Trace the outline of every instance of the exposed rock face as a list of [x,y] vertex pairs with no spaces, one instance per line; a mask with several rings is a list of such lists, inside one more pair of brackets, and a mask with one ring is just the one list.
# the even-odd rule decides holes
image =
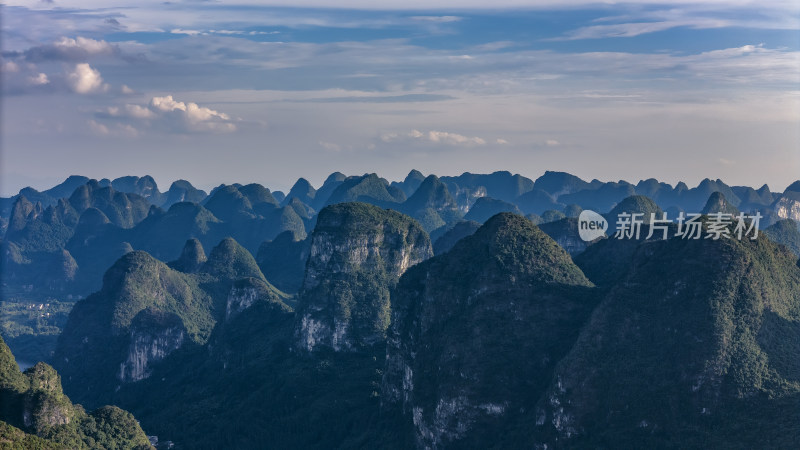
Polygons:
[[463,238],[449,251],[412,268],[402,277],[393,297],[392,323],[387,341],[387,360],[382,389],[385,408],[401,407],[412,423],[418,445],[422,448],[457,446],[459,441],[478,448],[508,446],[517,439],[509,430],[522,429],[534,405],[549,383],[554,366],[569,349],[594,304],[592,285],[557,244],[528,220],[516,215],[504,213],[493,217],[473,235]]
[[238,281],[234,283],[227,297],[225,318],[227,322],[236,316],[254,305],[257,301],[264,301],[272,304],[281,310],[291,310],[283,302],[284,296],[267,282],[258,278],[249,277]]
[[145,309],[134,318],[130,328],[130,340],[125,361],[121,363],[118,378],[121,382],[134,382],[146,378],[151,374],[152,364],[163,359],[172,352],[180,348],[185,339],[186,331],[179,316],[152,309]]
[[800,221],[800,194],[792,191],[788,191],[778,199],[773,206],[773,208],[778,217],[782,219],[791,219],[796,221]]
[[297,331],[300,347],[310,351],[321,344],[337,351],[357,349],[383,340],[389,323],[390,298],[389,291],[408,268],[432,256],[432,249],[429,237],[413,219],[397,212],[362,203],[347,203],[330,206],[322,210],[313,234],[304,283],[300,294],[299,319]]

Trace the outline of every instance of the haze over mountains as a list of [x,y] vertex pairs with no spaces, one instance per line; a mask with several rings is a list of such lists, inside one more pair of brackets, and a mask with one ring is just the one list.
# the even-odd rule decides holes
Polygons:
[[[384,448],[480,448],[664,447],[785,448],[800,439],[800,180],[781,193],[707,180],[692,188],[646,180],[637,183],[585,181],[566,173],[548,172],[535,180],[505,172],[440,177],[413,171],[402,181],[389,182],[372,173],[353,177],[334,172],[318,189],[302,178],[286,194],[258,185],[221,185],[207,194],[180,180],[162,194],[150,176],[97,181],[74,176],[44,192],[26,189],[3,203],[2,280],[3,338],[19,360],[53,364],[69,397],[91,409],[111,403],[132,412],[145,431],[184,448],[260,448],[267,442],[279,448],[379,447]],[[613,229],[617,213],[669,214],[760,213],[762,231],[756,240],[655,238],[580,240],[576,217],[586,208],[605,214]],[[30,435],[53,437],[28,423],[11,423]]]

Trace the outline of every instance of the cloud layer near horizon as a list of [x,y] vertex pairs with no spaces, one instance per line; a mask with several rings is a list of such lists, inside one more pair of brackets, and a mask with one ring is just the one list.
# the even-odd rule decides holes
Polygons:
[[668,181],[723,177],[732,184],[788,184],[799,173],[800,57],[798,6],[787,2],[748,3],[684,2],[667,6],[648,2],[574,9],[547,2],[508,2],[513,11],[471,9],[482,6],[468,2],[438,10],[418,5],[358,9],[358,1],[339,5],[357,9],[279,8],[241,2],[236,6],[141,2],[134,9],[121,2],[48,4],[11,1],[4,6],[2,67],[4,108],[16,113],[3,115],[3,195],[13,194],[35,174],[48,180],[64,178],[65,171],[107,176],[146,172],[169,179],[190,178],[202,184],[250,180],[284,188],[298,177],[324,177],[332,168],[349,173],[374,171],[399,179],[412,167],[439,174],[506,169],[534,176],[548,169],[569,170],[587,178],[628,179],[655,177]]

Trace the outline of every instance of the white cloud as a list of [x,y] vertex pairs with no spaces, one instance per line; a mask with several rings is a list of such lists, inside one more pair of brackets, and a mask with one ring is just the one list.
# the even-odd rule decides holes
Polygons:
[[108,115],[115,117],[126,117],[136,119],[151,119],[156,117],[156,113],[147,107],[134,104],[127,104],[122,107],[114,106],[107,108]]
[[26,60],[39,62],[52,60],[83,61],[93,58],[120,54],[119,48],[103,40],[96,40],[79,36],[75,38],[62,37],[50,44],[42,45],[31,47],[26,50],[19,55],[23,56]]
[[107,91],[109,86],[103,82],[103,79],[99,71],[93,68],[87,63],[80,63],[75,66],[74,70],[67,74],[67,81],[71,89],[75,92],[81,94],[87,94]]
[[88,123],[90,129],[94,134],[102,136],[111,136],[134,137],[138,136],[139,133],[137,129],[128,124],[116,123],[109,126],[98,122],[94,120],[89,120]]
[[198,131],[229,132],[235,131],[236,127],[231,121],[230,117],[226,114],[205,107],[201,107],[195,103],[191,102],[186,103],[174,100],[172,95],[161,97],[153,97],[150,104],[151,109],[169,114],[176,115],[191,129]]
[[135,92],[135,91],[126,85],[123,84],[120,89],[121,93],[127,95],[134,94]]
[[486,141],[479,137],[468,137],[460,134],[434,130],[423,132],[415,129],[405,133],[385,133],[380,136],[381,141],[388,143],[402,141],[412,141],[455,146],[468,146],[485,145]]
[[[147,105],[129,104],[109,107],[95,114],[95,117],[114,125],[118,128],[128,126],[133,123],[140,127],[180,133],[205,132],[224,133],[236,131],[237,127],[232,118],[227,114],[208,108],[200,106],[193,102],[184,102],[175,100],[171,95],[153,97]],[[134,135],[138,133],[138,129],[132,127],[128,130],[117,129],[116,131],[128,131],[123,134]],[[102,134],[102,129],[95,127],[98,134]]]
[[325,149],[325,150],[337,152],[341,150],[341,146],[337,144],[329,142],[321,141],[319,141],[319,145]]
[[6,73],[14,73],[19,72],[20,68],[18,64],[12,61],[3,61],[2,65],[0,65],[0,71]]
[[58,41],[54,43],[54,47],[67,51],[78,49],[92,55],[109,54],[114,53],[114,46],[103,40],[96,40],[79,36],[75,39],[63,37]]
[[170,31],[170,33],[175,34],[183,34],[191,36],[199,35],[203,33],[202,32],[198,30],[190,30],[192,29],[186,30],[188,29],[175,28]]
[[95,134],[102,135],[109,135],[110,131],[108,127],[94,120],[89,120],[88,123],[91,129]]
[[505,145],[509,144],[509,141],[506,140],[501,138],[497,138],[499,139],[496,139],[496,143],[500,145]]
[[28,79],[30,84],[39,86],[49,84],[50,82],[47,75],[44,73],[38,73],[38,74],[34,76],[30,76]]
[[560,146],[561,144],[560,142],[554,139],[547,139],[545,142],[545,146],[550,147]]
[[412,16],[411,19],[419,21],[423,21],[439,23],[445,23],[461,21],[463,17],[455,16]]

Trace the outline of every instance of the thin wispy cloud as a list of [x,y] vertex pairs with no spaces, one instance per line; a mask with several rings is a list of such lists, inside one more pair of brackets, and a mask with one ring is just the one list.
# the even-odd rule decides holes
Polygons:
[[435,130],[421,131],[415,129],[407,132],[392,132],[384,133],[380,136],[380,140],[385,143],[404,142],[418,142],[441,145],[454,146],[482,146],[487,144],[486,140],[480,137],[471,137],[456,133]]

